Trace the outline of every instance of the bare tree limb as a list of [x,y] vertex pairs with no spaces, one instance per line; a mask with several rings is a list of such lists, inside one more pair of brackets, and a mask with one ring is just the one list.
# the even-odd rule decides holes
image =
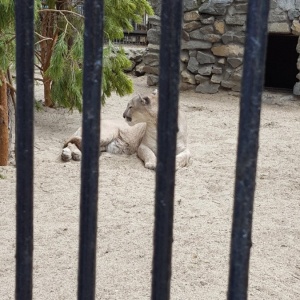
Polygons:
[[37,68],[41,71],[43,71],[43,70],[39,65],[35,64],[34,64],[36,68]]
[[7,84],[13,93],[11,93],[12,100],[14,107],[15,110],[16,108],[16,90],[14,86],[13,85],[12,75],[11,74],[9,68],[7,71],[7,76],[8,80]]
[[83,18],[84,20],[84,16],[80,14],[76,13],[72,11],[66,10],[48,9],[43,9],[39,10],[40,13],[47,12],[63,13],[65,13],[72,14],[80,18]]

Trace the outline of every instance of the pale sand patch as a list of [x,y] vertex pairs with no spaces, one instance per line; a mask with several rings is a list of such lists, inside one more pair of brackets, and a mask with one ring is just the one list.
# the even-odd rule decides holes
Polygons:
[[[228,275],[228,265],[233,197],[239,100],[236,94],[222,92],[215,95],[203,95],[188,91],[181,93],[181,104],[187,115],[189,130],[189,143],[192,156],[192,165],[176,172],[176,190],[173,259],[172,300],[226,299]],[[262,110],[259,157],[253,228],[253,243],[250,267],[249,300],[300,299],[300,108],[296,102],[282,101],[284,95],[265,93],[266,102],[274,104],[264,104]],[[80,164],[76,162],[62,163],[59,158],[63,141],[81,125],[81,115],[76,112],[70,114],[65,110],[44,109],[35,113],[35,172],[34,191],[35,195],[34,228],[35,233],[34,250],[34,300],[76,299],[77,271]],[[155,173],[146,169],[136,156],[119,156],[103,154],[100,159],[100,179],[97,257],[97,299],[150,299],[154,189]],[[0,170],[5,179],[0,179],[0,299],[14,299],[15,241],[15,168],[11,166]],[[108,99],[102,114],[109,118],[120,118],[130,96],[122,98],[115,95]],[[135,93],[149,92],[153,89],[146,86],[146,77],[134,78]]]

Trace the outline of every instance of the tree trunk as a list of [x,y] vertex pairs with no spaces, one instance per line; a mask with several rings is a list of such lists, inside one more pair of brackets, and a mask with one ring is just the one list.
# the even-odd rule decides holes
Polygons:
[[9,146],[8,150],[9,158],[9,163],[13,162],[10,160],[14,158],[13,154],[15,151],[15,107],[14,103],[15,93],[11,88],[7,89],[8,112],[8,121],[9,141]]
[[7,92],[7,88],[6,79],[5,75],[3,71],[0,71],[0,79],[1,83],[0,88],[0,166],[7,166],[8,164],[9,148],[9,140],[8,121],[8,113]]
[[70,0],[57,0],[56,3],[56,9],[59,10],[70,10],[70,9],[72,5],[72,1]]
[[44,92],[45,106],[48,107],[53,107],[53,104],[51,96],[51,85],[52,81],[46,76],[45,75],[43,79],[44,87]]
[[8,87],[7,92],[8,112],[8,120],[9,140],[9,162],[13,157],[14,159],[13,154],[15,151],[15,120],[16,100],[16,90],[14,86],[11,74],[9,69],[8,68],[6,75],[7,75],[7,79]]
[[48,69],[50,65],[51,56],[57,39],[57,34],[54,30],[54,14],[51,12],[45,12],[42,16],[42,33],[43,37],[51,38],[49,40],[45,39],[41,41],[40,46],[41,50],[40,51],[40,60],[42,72],[41,73],[43,78],[44,88],[44,92],[45,106],[52,107],[53,103],[51,97],[51,79],[45,75],[45,74]]

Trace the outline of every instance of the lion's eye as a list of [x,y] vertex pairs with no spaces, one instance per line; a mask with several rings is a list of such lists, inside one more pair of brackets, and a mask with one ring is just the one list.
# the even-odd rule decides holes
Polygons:
[[131,107],[133,106],[129,106],[129,109],[133,108]]

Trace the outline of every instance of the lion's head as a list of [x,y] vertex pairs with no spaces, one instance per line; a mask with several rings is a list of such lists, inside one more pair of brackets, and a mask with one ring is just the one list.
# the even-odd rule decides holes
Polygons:
[[138,123],[144,123],[156,121],[158,112],[158,97],[157,90],[154,91],[154,92],[149,95],[145,96],[141,96],[140,94],[131,99],[128,104],[126,109],[123,114],[123,116],[127,123],[132,126]]

